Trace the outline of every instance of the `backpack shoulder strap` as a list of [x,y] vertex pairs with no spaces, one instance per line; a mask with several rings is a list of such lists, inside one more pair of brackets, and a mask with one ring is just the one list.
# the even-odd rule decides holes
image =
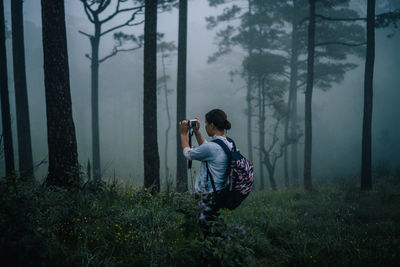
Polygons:
[[[227,155],[229,159],[231,158],[231,154],[232,152],[228,147],[222,140],[218,139],[214,139],[214,140],[211,141],[215,143],[216,143],[221,146]],[[236,151],[234,143],[233,144],[234,151]]]
[[208,167],[208,163],[206,160],[207,175],[207,180],[208,182],[208,177],[210,177],[211,184],[214,192],[215,194],[216,190],[215,183],[210,171]]
[[227,140],[233,144],[233,151],[236,151],[237,150],[236,147],[234,140],[228,137],[227,136]]
[[[227,175],[229,180],[228,184],[229,184],[231,188],[230,189],[231,191],[232,187],[231,172],[231,168],[230,164],[232,157],[232,152],[225,143],[225,142],[219,139],[215,139],[211,141],[214,142],[221,146],[226,154],[228,158],[228,164],[226,172],[226,176]],[[234,151],[236,151],[234,143],[233,144]]]

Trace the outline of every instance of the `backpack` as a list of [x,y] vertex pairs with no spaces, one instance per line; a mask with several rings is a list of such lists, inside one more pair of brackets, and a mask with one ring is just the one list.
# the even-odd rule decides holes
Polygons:
[[233,140],[229,138],[226,139],[233,144],[233,152],[228,147],[223,141],[218,139],[211,140],[221,146],[227,155],[229,164],[228,165],[227,173],[229,174],[229,181],[228,186],[224,189],[217,192],[215,186],[214,181],[208,168],[208,164],[206,162],[207,170],[207,181],[209,175],[214,192],[214,205],[216,209],[223,208],[227,208],[232,210],[239,206],[244,199],[248,196],[253,186],[254,178],[253,164],[238,152],[236,148],[235,144]]

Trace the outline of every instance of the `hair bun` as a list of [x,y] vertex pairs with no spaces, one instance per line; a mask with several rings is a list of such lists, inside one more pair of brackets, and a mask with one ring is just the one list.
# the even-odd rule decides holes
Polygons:
[[227,130],[231,129],[231,123],[227,120],[226,119],[224,123],[225,125],[225,129]]

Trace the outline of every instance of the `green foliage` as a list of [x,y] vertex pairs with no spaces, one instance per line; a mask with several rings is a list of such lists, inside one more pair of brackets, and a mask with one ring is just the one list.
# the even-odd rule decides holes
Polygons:
[[265,53],[263,54],[256,54],[249,56],[247,56],[243,62],[243,66],[245,70],[256,76],[259,76],[275,74],[280,74],[284,72],[284,67],[286,62],[286,58],[280,55],[269,53]]
[[19,181],[0,183],[0,196],[2,204],[0,210],[0,228],[1,232],[0,251],[2,259],[11,260],[17,265],[72,266],[80,265],[101,266],[105,265],[132,266],[263,266],[276,265],[299,266],[316,264],[342,266],[394,266],[400,259],[400,225],[400,201],[398,177],[379,178],[373,191],[361,192],[354,181],[346,180],[318,186],[318,190],[307,194],[301,190],[291,190],[253,192],[236,211],[224,211],[214,220],[203,220],[204,205],[191,195],[172,192],[153,195],[148,190],[129,187],[116,180],[100,186],[93,192],[89,183],[81,190],[72,192],[58,187],[47,187]]
[[101,266],[105,265],[140,266],[156,265],[167,266],[230,266],[251,265],[251,250],[243,247],[235,230],[228,231],[221,220],[210,222],[198,219],[202,209],[193,195],[174,193],[161,193],[153,196],[149,190],[129,187],[123,188],[122,183],[115,180],[109,184],[89,182],[81,190],[73,192],[57,187],[48,187],[17,181],[15,185],[4,182],[0,184],[2,206],[0,210],[0,229],[2,233],[0,245],[1,257],[21,265],[71,266],[82,265]]

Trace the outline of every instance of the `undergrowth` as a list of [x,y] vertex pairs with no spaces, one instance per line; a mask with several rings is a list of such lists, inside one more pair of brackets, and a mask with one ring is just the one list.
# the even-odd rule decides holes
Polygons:
[[57,187],[46,187],[36,184],[21,182],[9,184],[4,181],[0,183],[0,251],[3,262],[11,262],[13,266],[203,266],[306,266],[310,265],[337,266],[395,266],[400,259],[400,190],[399,180],[380,179],[370,192],[361,192],[354,183],[345,180],[320,186],[310,193],[295,189],[252,192],[239,208],[233,211],[223,210],[217,220],[209,221],[204,218],[204,205],[188,193],[164,192],[154,195],[145,189],[129,187],[117,182],[102,184],[94,190],[90,185],[74,192]]

